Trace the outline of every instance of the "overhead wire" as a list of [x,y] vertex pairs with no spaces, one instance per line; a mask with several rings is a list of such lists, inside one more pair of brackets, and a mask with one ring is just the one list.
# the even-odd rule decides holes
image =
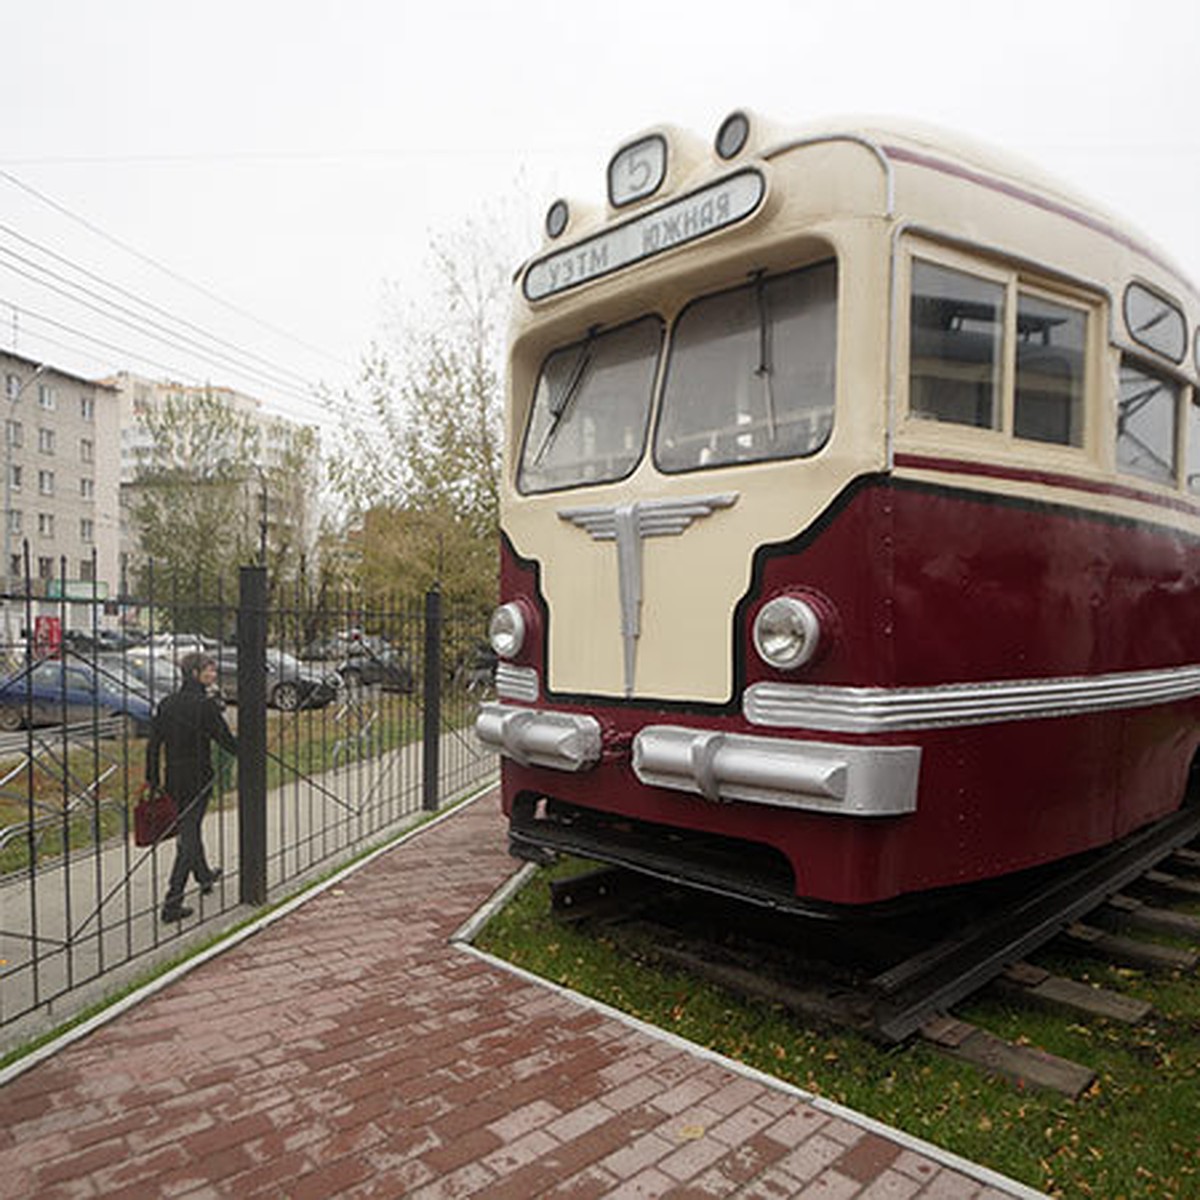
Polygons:
[[[249,367],[225,356],[214,355],[206,346],[189,337],[175,333],[159,323],[143,317],[124,306],[108,300],[94,292],[43,268],[0,245],[0,254],[14,257],[71,288],[75,288],[101,303],[96,304],[71,294],[66,290],[8,262],[0,261],[0,267],[32,282],[109,321],[114,322],[173,349],[196,355],[200,360],[214,366],[225,368],[232,367],[275,388],[283,394],[308,400],[307,395],[295,391],[295,385],[267,375],[258,368]],[[100,305],[108,305],[115,312],[109,313]]]
[[[216,335],[198,325],[140,297],[6,225],[0,225],[0,231],[108,289],[127,298],[170,321],[196,332],[232,353],[261,363],[270,370],[289,375],[310,391],[306,393],[297,392],[295,384],[289,384],[259,368],[232,359],[224,351],[204,346],[191,337],[131,310],[108,297],[104,297],[11,249],[0,246],[0,251],[49,277],[141,322],[158,328],[162,333],[157,334],[134,325],[129,321],[102,311],[77,296],[68,295],[44,280],[35,278],[9,264],[0,263],[41,287],[58,292],[73,303],[91,309],[106,319],[128,326],[141,335],[152,339],[183,353],[198,355],[205,361],[224,370],[232,370],[279,392],[293,403],[299,403],[317,416],[312,418],[322,423],[328,420],[330,409],[319,394],[319,386],[310,382],[303,375]],[[228,309],[289,340],[342,366],[347,365],[343,360],[259,318],[182,275],[117,238],[113,237],[85,218],[6,171],[0,170],[0,177],[132,256]],[[95,337],[64,323],[58,323],[62,329],[95,344],[110,348],[175,375],[195,373],[181,372],[177,366],[169,366],[143,354],[135,354],[127,348]],[[346,390],[339,396],[358,420],[373,424],[378,420],[361,398]],[[165,333],[190,345],[190,349],[180,346],[160,334]],[[26,308],[26,314],[41,320],[49,320],[44,316]],[[20,311],[20,305],[10,304],[14,311]]]
[[239,354],[285,374],[291,374],[297,379],[307,384],[305,377],[250,350],[242,349],[226,339],[182,317],[177,316],[155,304],[85,268],[72,260],[25,236],[0,221],[0,232],[36,250],[41,254],[137,304]]
[[98,237],[166,275],[173,280],[281,337],[345,368],[349,365],[338,356],[266,321],[256,315],[226,299],[203,285],[199,284],[95,225],[63,204],[36,189],[8,171],[0,169],[0,177],[86,229]]
[[[165,378],[198,387],[209,386],[213,380],[203,378],[194,371],[181,370],[177,364],[168,363],[122,344],[108,340],[1,296],[0,303],[21,317],[42,323],[102,349],[118,355],[124,360],[132,360],[164,373]],[[325,425],[328,412],[318,400],[297,395],[296,399],[302,401],[320,416],[300,418],[293,412],[266,412],[266,416],[281,416],[289,421]],[[80,353],[80,347],[51,338],[39,331],[24,329],[25,336],[33,337],[64,350]]]

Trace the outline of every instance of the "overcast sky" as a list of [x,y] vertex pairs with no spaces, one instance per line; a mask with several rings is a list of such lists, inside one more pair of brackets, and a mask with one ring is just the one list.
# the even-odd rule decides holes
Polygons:
[[[519,195],[533,225],[557,194],[600,203],[607,157],[629,134],[662,121],[692,128],[708,139],[728,110],[746,105],[784,123],[847,113],[874,113],[932,121],[1022,154],[1130,221],[1200,281],[1200,138],[1196,123],[1200,12],[1198,0],[1007,0],[1003,5],[927,0],[875,4],[860,0],[619,1],[591,6],[538,0],[336,0],[204,0],[63,0],[16,4],[4,5],[3,118],[0,122],[0,345],[89,376],[120,369],[240,387],[300,419],[316,417],[306,384],[344,385],[379,327],[384,284],[391,281],[416,304],[428,288],[428,239]],[[161,309],[152,319],[175,330],[167,346],[114,321],[112,303],[136,306],[104,285],[114,285]],[[80,294],[47,270],[105,297],[93,311],[44,286]],[[514,228],[512,266],[534,247]]]

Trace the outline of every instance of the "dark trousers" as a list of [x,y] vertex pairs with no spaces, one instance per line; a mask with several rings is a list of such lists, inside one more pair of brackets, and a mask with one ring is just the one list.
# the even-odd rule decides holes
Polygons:
[[211,882],[213,873],[207,862],[201,835],[201,824],[207,808],[212,786],[210,782],[191,802],[183,807],[179,816],[177,828],[176,855],[169,879],[164,908],[167,912],[180,906],[189,877],[194,877],[197,883],[203,886]]

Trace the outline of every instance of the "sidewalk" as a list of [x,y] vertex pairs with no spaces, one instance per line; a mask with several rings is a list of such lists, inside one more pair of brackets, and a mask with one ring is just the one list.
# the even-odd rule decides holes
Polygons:
[[983,1200],[1039,1194],[644,1026],[503,967],[449,939],[514,871],[493,792],[373,859],[239,944],[213,957],[0,1087],[0,1175],[5,1196],[328,1197],[679,1197],[972,1198]]

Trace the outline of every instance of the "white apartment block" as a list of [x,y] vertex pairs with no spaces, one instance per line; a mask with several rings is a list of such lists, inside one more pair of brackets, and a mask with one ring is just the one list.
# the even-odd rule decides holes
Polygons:
[[0,349],[0,382],[3,386],[4,432],[4,503],[3,592],[23,596],[25,591],[24,544],[28,542],[31,589],[37,613],[54,614],[56,599],[115,598],[120,588],[120,418],[117,391],[105,383],[83,379],[53,366]]
[[[180,403],[211,397],[240,417],[247,418],[261,438],[258,466],[268,473],[281,468],[297,434],[306,427],[263,411],[260,400],[227,387],[185,384],[166,380],[155,380],[123,371],[105,381],[118,395],[120,416],[120,483],[127,502],[136,490],[138,468],[145,465],[153,451],[152,440],[140,418],[149,410],[157,409],[169,400]],[[261,473],[247,476],[242,505],[247,527],[256,530],[264,519],[274,530],[282,520],[288,523],[293,543],[306,550],[316,527],[314,493],[304,489],[304,480],[293,481],[301,489],[287,497],[273,496]],[[121,553],[123,562],[132,563],[140,553],[135,532],[131,525],[126,501],[121,522]]]

